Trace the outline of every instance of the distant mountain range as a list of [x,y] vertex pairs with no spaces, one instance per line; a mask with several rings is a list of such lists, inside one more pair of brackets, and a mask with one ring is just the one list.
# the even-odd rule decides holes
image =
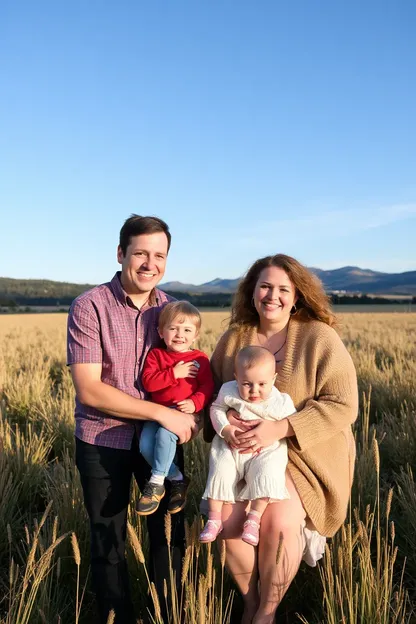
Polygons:
[[[400,273],[388,273],[378,272],[353,266],[348,266],[332,270],[324,270],[316,268],[310,268],[322,281],[327,291],[343,291],[351,293],[361,293],[395,295],[416,295],[416,271],[411,271]],[[174,281],[161,284],[161,289],[173,292],[206,293],[234,293],[241,278],[227,279],[217,278],[211,281],[198,285],[191,284]]]
[[[355,293],[359,294],[396,296],[401,295],[416,296],[416,271],[393,274],[374,271],[351,266],[327,271],[315,268],[311,268],[322,281],[327,292],[338,292],[350,295]],[[44,306],[69,305],[75,297],[93,287],[93,285],[68,283],[48,280],[0,278],[0,306],[20,305]],[[160,285],[162,289],[172,293],[178,293],[177,297],[188,294],[197,305],[221,305],[229,305],[231,295],[236,289],[240,279],[225,279],[217,278],[211,281],[198,285],[184,283],[177,281],[167,282]]]

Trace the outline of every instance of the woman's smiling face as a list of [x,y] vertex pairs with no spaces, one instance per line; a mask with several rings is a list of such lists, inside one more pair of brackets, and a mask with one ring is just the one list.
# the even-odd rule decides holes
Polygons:
[[297,299],[296,290],[293,284],[284,270],[278,267],[272,266],[263,269],[260,274],[255,287],[253,295],[254,305],[258,313],[261,320],[273,323],[288,321],[290,317],[290,312]]

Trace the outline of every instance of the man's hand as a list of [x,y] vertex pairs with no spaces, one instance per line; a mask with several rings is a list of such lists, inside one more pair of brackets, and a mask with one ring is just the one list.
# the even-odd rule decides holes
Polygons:
[[182,412],[184,413],[191,414],[195,413],[196,409],[195,405],[192,399],[187,399],[185,400],[179,401],[177,404],[177,408]]
[[233,425],[227,425],[222,429],[221,433],[224,439],[231,448],[237,448],[239,445],[239,440],[236,434],[239,433],[244,433],[244,431],[240,429]]
[[179,444],[184,444],[198,434],[199,430],[199,425],[200,419],[198,415],[188,414],[175,410],[169,408],[165,408],[167,413],[166,417],[163,417],[158,420],[159,424],[173,433],[178,436],[178,440]]
[[193,361],[185,362],[180,360],[173,368],[173,374],[175,379],[186,378],[193,378],[197,377],[198,369]]

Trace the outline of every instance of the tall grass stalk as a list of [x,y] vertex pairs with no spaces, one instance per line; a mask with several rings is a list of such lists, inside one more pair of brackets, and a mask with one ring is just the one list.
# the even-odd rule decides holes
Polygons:
[[[86,591],[88,580],[88,521],[84,507],[82,491],[74,460],[74,390],[69,371],[65,365],[65,315],[37,315],[0,316],[0,585],[6,597],[0,603],[0,624],[56,624],[89,623],[93,599],[92,593]],[[408,622],[416,608],[416,487],[413,476],[416,469],[416,314],[347,314],[342,316],[341,335],[356,365],[361,398],[360,416],[356,424],[357,457],[351,504],[347,522],[329,547],[319,572],[301,569],[280,607],[283,621],[308,620],[328,624],[342,623],[378,624]],[[186,446],[185,465],[192,482],[187,508],[186,541],[181,579],[175,579],[171,571],[161,600],[169,601],[170,624],[223,623],[231,621],[233,586],[224,568],[225,549],[216,558],[214,548],[202,547],[197,539],[201,526],[198,508],[206,477],[208,448],[200,437]],[[147,536],[145,526],[131,520],[141,549],[128,547],[129,563],[137,560],[139,573],[132,576],[132,595],[139,612],[147,609],[142,597],[148,592],[152,602],[152,590],[145,563]],[[210,354],[225,327],[224,320],[229,313],[205,312],[198,346]],[[79,566],[71,554],[72,541],[64,536],[76,534],[79,551]],[[169,598],[169,591],[177,586],[179,594]],[[54,504],[46,510],[46,520],[41,517],[49,500]],[[297,616],[301,596],[303,613]],[[157,604],[152,611],[157,616]]]
[[[325,624],[403,624],[410,621],[409,597],[403,583],[404,565],[396,582],[395,567],[397,552],[394,525],[389,519],[393,497],[393,490],[388,493],[385,511],[385,525],[381,519],[381,511],[379,482],[380,468],[377,439],[373,438],[371,444],[377,479],[377,492],[375,504],[372,509],[367,509],[364,518],[360,517],[358,509],[354,509],[353,520],[345,523],[330,545],[326,547],[325,557],[319,568],[323,591]],[[300,617],[301,622],[307,623],[306,618]]]
[[51,574],[54,568],[54,558],[56,550],[67,536],[67,533],[57,537],[47,548],[42,545],[41,533],[46,520],[52,504],[49,504],[34,531],[25,566],[21,573],[18,567],[11,558],[9,569],[9,609],[4,624],[27,624],[32,621],[34,609],[38,595],[45,581]]
[[80,568],[81,560],[80,551],[77,538],[75,533],[72,533],[71,540],[74,558],[77,568],[76,596],[75,611],[75,624],[78,624],[81,605],[79,599],[80,575]]

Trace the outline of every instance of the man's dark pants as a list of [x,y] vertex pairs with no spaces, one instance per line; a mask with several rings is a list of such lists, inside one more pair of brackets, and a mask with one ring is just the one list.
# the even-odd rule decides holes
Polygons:
[[[100,623],[106,624],[110,610],[114,609],[116,613],[116,624],[132,624],[136,622],[130,595],[127,566],[125,556],[127,510],[130,500],[131,475],[134,475],[140,489],[142,489],[145,481],[150,475],[150,467],[139,452],[137,439],[134,438],[131,450],[124,450],[92,445],[76,439],[76,464],[80,473],[85,505],[90,519],[91,537],[91,568],[93,585],[97,598]],[[147,517],[150,549],[148,567],[150,576],[156,586],[162,608],[165,603],[163,591],[164,579],[169,579],[168,549],[165,537],[164,520],[169,493],[167,481],[167,492],[156,513]],[[184,521],[183,512],[172,516],[172,565],[178,579],[180,579],[181,564],[184,551]],[[177,465],[183,470],[183,447],[178,447]]]

